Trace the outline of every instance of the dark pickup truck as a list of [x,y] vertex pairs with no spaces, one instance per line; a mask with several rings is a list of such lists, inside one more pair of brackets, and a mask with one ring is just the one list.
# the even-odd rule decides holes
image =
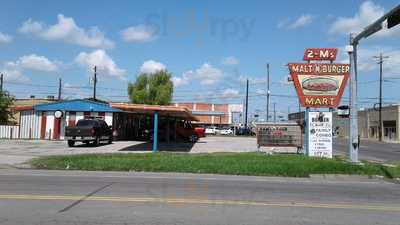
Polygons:
[[112,131],[105,121],[101,120],[93,119],[83,119],[78,121],[75,127],[66,127],[65,133],[65,137],[68,143],[68,147],[73,147],[76,142],[82,142],[86,144],[93,142],[94,146],[98,146],[101,141],[106,141],[110,144],[112,143],[113,137]]

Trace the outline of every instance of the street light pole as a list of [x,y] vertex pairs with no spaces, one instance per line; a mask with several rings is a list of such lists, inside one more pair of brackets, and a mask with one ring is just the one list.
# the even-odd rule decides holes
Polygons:
[[350,61],[350,123],[349,152],[350,162],[358,162],[359,139],[358,130],[358,121],[357,98],[357,61],[356,63],[357,55],[357,45],[358,43],[354,41],[353,35],[350,35],[350,46],[352,47],[347,49],[349,55]]
[[380,68],[380,81],[379,98],[379,132],[379,141],[382,141],[382,133],[383,128],[382,115],[382,92],[383,74],[383,68],[382,70],[383,62],[383,57],[381,52],[380,57],[380,62],[379,60]]
[[362,38],[366,38],[382,29],[383,28],[382,23],[387,21],[387,29],[390,29],[399,24],[400,24],[400,4],[394,8],[375,21],[375,22],[365,28],[365,29],[355,36],[351,35],[350,40],[350,44],[345,48],[349,54],[350,64],[350,127],[349,150],[349,156],[351,162],[358,162],[359,138],[358,130],[357,99],[357,46]]

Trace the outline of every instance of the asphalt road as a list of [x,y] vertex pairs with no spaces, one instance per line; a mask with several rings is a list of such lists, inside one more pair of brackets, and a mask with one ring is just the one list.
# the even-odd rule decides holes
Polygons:
[[361,179],[322,179],[249,177],[210,175],[137,173],[107,172],[47,171],[13,170],[2,169],[0,173],[0,224],[12,225],[37,224],[60,224],[65,225],[74,224],[105,224],[109,225],[130,224],[163,225],[176,224],[217,224],[236,225],[268,224],[281,225],[304,224],[311,225],[332,224],[339,225],[394,224],[398,225],[400,220],[400,185],[379,180]]
[[[361,143],[359,151],[359,160],[365,160],[383,162],[400,162],[400,143],[389,143],[367,140],[363,139],[365,140],[361,140]],[[334,155],[340,154],[344,155],[348,155],[348,139],[336,138],[333,142]]]

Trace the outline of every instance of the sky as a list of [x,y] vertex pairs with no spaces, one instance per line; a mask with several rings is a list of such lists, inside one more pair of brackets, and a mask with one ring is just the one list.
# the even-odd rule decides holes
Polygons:
[[[339,48],[337,63],[348,63],[348,56],[344,49],[348,42],[350,33],[357,33],[399,3],[395,0],[375,1],[341,0],[333,1],[210,1],[127,1],[80,1],[76,0],[62,1],[33,1],[3,0],[1,4],[0,25],[0,71],[5,77],[4,88],[18,98],[36,97],[57,96],[58,82],[62,78],[62,96],[68,99],[90,97],[92,92],[93,67],[98,66],[98,98],[115,101],[128,101],[127,86],[141,72],[152,73],[158,70],[167,70],[171,73],[174,84],[174,102],[243,103],[245,98],[245,81],[249,78],[249,111],[253,114],[266,114],[266,64],[270,64],[271,88],[271,112],[275,103],[277,115],[283,115],[298,110],[298,103],[293,84],[287,82],[288,70],[286,64],[290,62],[301,62],[305,48],[316,47]],[[400,103],[400,93],[396,90],[400,83],[400,26],[389,30],[385,28],[359,44],[359,95],[360,107],[370,107],[377,102],[379,79],[379,67],[374,57],[382,53],[387,57],[384,63],[384,104]],[[341,103],[347,104],[348,96],[347,90]]]

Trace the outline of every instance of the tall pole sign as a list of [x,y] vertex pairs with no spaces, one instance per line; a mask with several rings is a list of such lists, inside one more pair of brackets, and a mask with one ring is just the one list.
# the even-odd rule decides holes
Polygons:
[[[288,65],[291,77],[293,81],[301,106],[306,107],[305,148],[306,154],[310,156],[332,158],[332,112],[326,112],[310,111],[310,108],[314,109],[325,108],[336,108],[339,104],[349,77],[350,69],[350,65],[346,64],[340,64],[334,63],[338,50],[334,48],[309,48],[305,50],[303,58],[308,63],[289,63]],[[329,63],[325,62],[317,63],[315,61],[329,61]],[[314,61],[313,64],[309,61]]]

